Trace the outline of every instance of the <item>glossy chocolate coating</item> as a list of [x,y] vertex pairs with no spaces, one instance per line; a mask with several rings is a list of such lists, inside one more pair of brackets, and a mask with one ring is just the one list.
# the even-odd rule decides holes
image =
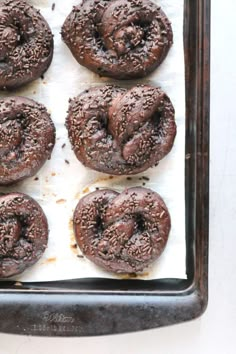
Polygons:
[[168,19],[160,7],[148,0],[85,0],[79,5],[74,7],[72,11],[66,19],[62,28],[62,37],[76,59],[80,64],[97,73],[100,75],[112,77],[118,79],[131,79],[144,77],[160,65],[165,58],[173,42],[173,35],[171,25]]
[[46,217],[43,211],[37,202],[28,196],[20,193],[12,193],[0,196],[0,278],[6,278],[23,272],[27,268],[31,266],[37,262],[44,252],[47,246],[48,238],[48,226]]
[[138,85],[129,90],[124,89],[114,86],[109,85],[101,87],[93,88],[84,92],[74,99],[70,101],[68,116],[66,122],[71,143],[76,156],[84,165],[98,171],[115,175],[136,174],[143,171],[157,164],[165,155],[169,153],[173,145],[176,133],[175,115],[173,106],[169,98],[161,89],[144,85]]
[[19,181],[27,177],[34,176],[50,156],[55,143],[55,128],[49,114],[44,106],[30,99],[22,97],[10,97],[0,99],[0,185],[8,185]]
[[0,89],[14,89],[30,82],[40,77],[48,68],[51,62],[53,54],[53,36],[49,26],[39,11],[23,0],[6,0],[0,4]]
[[166,245],[171,225],[170,216],[167,208],[161,197],[155,192],[149,189],[138,187],[134,187],[126,190],[120,194],[114,191],[108,189],[94,192],[89,194],[81,199],[78,204],[74,213],[74,230],[77,242],[81,250],[86,257],[99,266],[109,271],[119,273],[134,273],[141,272],[156,260],[162,253]]

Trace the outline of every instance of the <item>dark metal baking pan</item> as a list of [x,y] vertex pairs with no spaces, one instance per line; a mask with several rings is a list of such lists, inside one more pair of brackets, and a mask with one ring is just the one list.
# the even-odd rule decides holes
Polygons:
[[82,336],[110,334],[142,330],[168,325],[194,319],[202,314],[207,306],[208,292],[208,247],[209,175],[209,103],[210,17],[210,0],[185,0],[184,31],[186,78],[186,166],[185,176],[186,196],[186,237],[187,255],[186,259],[187,279],[165,279],[157,281],[88,279],[72,281],[64,281],[51,283],[25,284],[18,286],[12,282],[0,282],[0,331],[5,333],[26,334],[46,336]]

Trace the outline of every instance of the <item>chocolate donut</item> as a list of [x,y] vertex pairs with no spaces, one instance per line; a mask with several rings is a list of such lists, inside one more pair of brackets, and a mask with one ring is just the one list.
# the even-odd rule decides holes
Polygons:
[[160,7],[148,0],[84,0],[81,5],[75,6],[65,21],[62,30],[62,37],[76,59],[80,64],[101,75],[111,77],[118,79],[128,79],[144,77],[160,65],[165,58],[173,42],[173,35],[171,25],[167,17]]
[[50,156],[55,143],[55,127],[45,107],[33,100],[22,97],[11,97],[0,99],[0,185],[5,185],[13,183],[34,175],[41,167]]
[[52,60],[53,52],[53,37],[50,29],[47,23],[41,14],[33,7],[23,0],[5,0],[0,6],[0,89],[13,89],[28,83],[40,77],[48,68]]
[[168,209],[160,196],[152,190],[140,187],[127,189],[120,194],[111,190],[102,190],[91,193],[81,199],[78,204],[74,213],[74,231],[77,242],[81,250],[86,257],[99,266],[109,271],[120,273],[136,273],[142,271],[157,259],[165,248],[167,241],[171,225]]
[[169,153],[173,145],[176,133],[176,126],[174,116],[174,109],[168,96],[159,88],[141,85],[136,86],[130,90],[126,90],[115,86],[108,85],[103,87],[93,88],[84,92],[70,102],[66,123],[71,143],[76,156],[84,165],[98,171],[114,175],[135,174],[143,171],[157,164],[165,155]]
[[23,272],[27,268],[31,266],[37,262],[44,252],[47,246],[48,238],[48,226],[46,217],[43,211],[37,202],[25,194],[17,193],[10,193],[12,194],[1,195],[0,198],[0,278],[6,278]]

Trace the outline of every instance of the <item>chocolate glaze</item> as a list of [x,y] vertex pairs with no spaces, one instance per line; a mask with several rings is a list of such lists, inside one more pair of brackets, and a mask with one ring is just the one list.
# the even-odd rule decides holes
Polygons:
[[0,185],[5,185],[13,183],[34,175],[41,167],[50,156],[55,143],[55,128],[49,114],[44,106],[30,99],[22,97],[9,97],[0,99]]
[[107,76],[119,79],[125,79],[140,78],[145,76],[159,66],[165,58],[173,41],[173,35],[171,25],[168,19],[160,7],[148,0],[84,0],[81,5],[75,6],[65,21],[62,30],[62,37],[76,59],[80,64],[97,73],[103,76]]
[[168,209],[160,196],[152,190],[140,187],[134,187],[126,190],[120,194],[114,191],[107,189],[93,192],[82,198],[79,202],[74,213],[74,230],[77,242],[84,255],[93,262],[109,271],[120,273],[136,273],[142,271],[157,259],[165,248],[167,241],[171,225]]
[[37,262],[44,252],[47,246],[48,236],[48,226],[46,217],[43,211],[37,202],[28,196],[20,193],[10,193],[12,194],[1,195],[0,198],[0,278],[6,278],[23,272],[27,268]]
[[40,77],[48,68],[51,62],[53,54],[53,37],[50,29],[47,23],[38,10],[31,6],[25,0],[5,0],[0,6],[0,89],[13,89],[30,82]]
[[69,110],[66,122],[71,143],[76,156],[84,165],[98,171],[114,175],[135,174],[144,171],[150,167],[156,165],[165,155],[169,153],[173,145],[176,133],[176,126],[174,118],[174,109],[169,98],[160,88],[156,88],[144,85],[138,85],[129,90],[123,89],[115,86],[107,85],[102,87],[93,88],[84,92],[74,99],[70,101]]

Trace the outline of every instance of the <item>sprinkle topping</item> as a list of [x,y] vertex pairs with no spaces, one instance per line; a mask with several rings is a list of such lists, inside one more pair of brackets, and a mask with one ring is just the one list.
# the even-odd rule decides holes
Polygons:
[[36,201],[26,195],[19,193],[13,193],[0,196],[0,278],[5,278],[23,272],[28,267],[32,265],[41,257],[47,246],[48,234],[48,227],[46,218],[41,208]]
[[34,80],[44,73],[50,64],[52,59],[53,45],[53,37],[50,28],[41,14],[24,0],[5,0],[0,6],[0,89],[9,89],[18,87]]
[[135,174],[144,171],[150,167],[155,166],[165,155],[169,153],[173,145],[176,133],[176,126],[174,118],[174,108],[169,98],[161,89],[145,85],[139,85],[129,90],[126,90],[115,86],[107,85],[105,87],[93,88],[84,92],[76,98],[70,101],[68,116],[66,122],[72,147],[78,159],[86,166],[105,173],[118,175],[131,174]]
[[50,158],[55,141],[55,129],[52,121],[44,106],[29,99],[21,97],[12,97],[10,98],[4,98],[0,100],[0,185],[7,185],[33,175],[39,170],[46,160]]
[[148,0],[85,0],[81,5],[75,6],[65,21],[62,30],[62,37],[74,56],[80,64],[103,76],[108,76],[120,79],[128,79],[141,77],[145,76],[159,66],[165,58],[173,42],[173,35],[171,25],[168,19],[162,10],[156,5]]
[[109,271],[120,273],[135,273],[143,270],[159,257],[166,245],[171,225],[170,218],[167,208],[163,200],[157,193],[145,188],[140,187],[138,188],[131,188],[126,190],[120,194],[111,190],[94,191],[81,199],[76,208],[73,219],[74,225],[74,229],[77,242],[83,254],[95,263]]

